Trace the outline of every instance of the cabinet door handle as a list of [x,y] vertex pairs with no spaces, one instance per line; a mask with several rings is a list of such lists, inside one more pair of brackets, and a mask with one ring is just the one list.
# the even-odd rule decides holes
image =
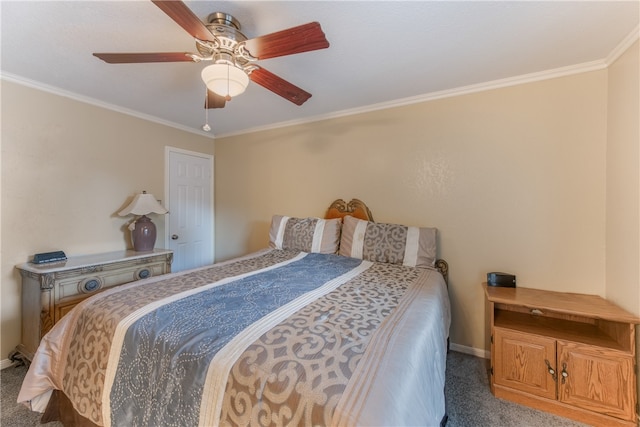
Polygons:
[[[556,381],[557,383],[557,377],[555,369],[552,368],[549,361],[546,359],[545,358],[545,363],[547,367],[549,373],[552,377],[555,383]],[[563,380],[564,382],[564,377]]]
[[563,363],[562,367],[562,371],[561,372],[562,378],[561,383],[564,384],[565,384],[566,378],[568,377],[568,373],[566,371],[566,363]]

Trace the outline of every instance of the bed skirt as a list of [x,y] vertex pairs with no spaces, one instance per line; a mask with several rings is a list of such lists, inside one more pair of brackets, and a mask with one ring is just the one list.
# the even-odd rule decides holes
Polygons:
[[[70,401],[62,391],[58,390],[54,390],[45,412],[40,421],[43,424],[55,421],[59,421],[66,427],[100,427],[95,424],[75,411]],[[440,423],[440,427],[445,427],[448,420],[448,415],[445,413]]]
[[54,390],[52,394],[46,409],[40,421],[43,424],[54,421],[59,421],[66,427],[99,427],[99,426],[76,412],[72,406],[71,402],[63,392],[59,390]]

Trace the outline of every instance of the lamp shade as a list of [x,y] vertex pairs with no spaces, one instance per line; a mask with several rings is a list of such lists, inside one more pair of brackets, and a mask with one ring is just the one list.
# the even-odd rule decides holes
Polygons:
[[203,69],[201,75],[204,82],[209,90],[221,96],[227,96],[234,97],[244,92],[249,83],[249,77],[243,70],[235,66],[224,63],[218,63],[207,66]]
[[117,215],[124,216],[131,214],[138,215],[146,215],[151,213],[162,214],[169,213],[162,205],[160,205],[154,196],[143,191],[143,193],[136,195],[130,204],[120,211]]

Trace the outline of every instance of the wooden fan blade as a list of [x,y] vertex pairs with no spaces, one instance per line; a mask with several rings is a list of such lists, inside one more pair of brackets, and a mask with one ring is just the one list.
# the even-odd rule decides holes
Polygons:
[[260,60],[321,49],[328,48],[329,44],[318,22],[312,22],[306,24],[277,32],[251,39],[245,42],[245,46],[252,56]]
[[172,0],[165,1],[157,0],[152,0],[152,2],[164,12],[179,25],[189,33],[193,37],[202,40],[215,41],[215,37],[204,24],[182,1]]
[[309,99],[313,95],[287,81],[268,71],[260,67],[252,71],[249,76],[252,81],[277,94],[299,106]]
[[217,108],[223,108],[225,105],[226,101],[226,97],[219,95],[214,92],[207,90],[207,99],[205,103],[205,108],[210,108],[208,109]]
[[185,52],[159,52],[155,53],[93,53],[93,55],[106,62],[111,64],[126,63],[139,63],[162,62],[196,62]]

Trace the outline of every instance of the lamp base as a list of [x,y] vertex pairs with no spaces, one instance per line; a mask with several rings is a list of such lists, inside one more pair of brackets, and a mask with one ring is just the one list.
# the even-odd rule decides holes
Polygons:
[[145,214],[136,220],[135,227],[131,234],[134,248],[135,251],[140,252],[145,252],[152,251],[154,248],[156,237],[156,226]]

